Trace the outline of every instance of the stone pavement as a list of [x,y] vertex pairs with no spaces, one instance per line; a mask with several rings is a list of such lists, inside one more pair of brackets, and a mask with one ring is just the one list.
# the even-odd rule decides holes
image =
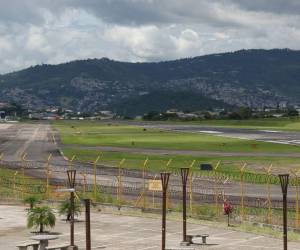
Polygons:
[[[152,250],[160,249],[161,239],[161,222],[159,218],[146,218],[112,214],[97,212],[92,212],[91,217],[92,221],[91,225],[92,229],[92,249],[129,250]],[[188,234],[196,234],[207,233],[210,235],[207,241],[208,246],[194,245],[195,249],[199,249],[246,250],[282,250],[282,240],[265,236],[248,233],[233,231],[233,230],[211,225],[201,225],[188,223]],[[27,240],[31,234],[30,230],[26,229],[26,212],[22,206],[8,206],[0,205],[0,250],[18,249],[14,246],[20,242]],[[182,237],[181,229],[182,223],[179,221],[167,221],[167,247],[178,247]],[[58,218],[56,227],[51,231],[61,233],[58,240],[50,242],[51,245],[60,242],[64,243],[69,241],[69,224],[65,222],[62,218]],[[85,249],[85,235],[83,218],[84,213],[81,214],[80,221],[75,224],[75,242],[79,245],[80,249]],[[289,250],[296,250],[300,249],[300,242],[289,242]]]

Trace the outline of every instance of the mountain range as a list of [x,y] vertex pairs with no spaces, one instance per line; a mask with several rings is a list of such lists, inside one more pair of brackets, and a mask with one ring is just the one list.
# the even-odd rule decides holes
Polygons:
[[266,106],[276,107],[279,103],[298,105],[300,98],[300,51],[285,49],[274,49],[272,50],[242,50],[234,52],[208,55],[170,61],[143,63],[134,63],[115,61],[107,58],[79,60],[57,65],[50,65],[46,64],[34,66],[20,71],[0,75],[0,97],[2,101],[18,103],[29,109],[35,110],[55,106],[84,112],[108,110],[124,115],[136,115],[151,111],[164,111],[170,108],[190,111],[217,108],[229,108],[247,106],[258,108]]

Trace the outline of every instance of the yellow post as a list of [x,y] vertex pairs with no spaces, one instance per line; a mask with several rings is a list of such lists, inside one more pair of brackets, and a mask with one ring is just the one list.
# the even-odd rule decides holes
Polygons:
[[76,157],[76,155],[73,155],[71,159],[68,160],[69,166],[69,170],[72,170],[73,166],[73,162]]
[[267,191],[268,195],[267,199],[268,205],[268,214],[267,219],[269,224],[273,223],[272,222],[272,214],[271,201],[270,180],[272,168],[272,163],[266,171],[265,169],[267,176]]
[[50,161],[52,157],[52,153],[51,155],[50,153],[47,159],[46,168],[46,199],[49,199],[49,182],[50,168],[49,170],[50,166]]
[[[171,207],[170,194],[170,190],[169,192],[170,188],[168,188],[167,193],[167,198],[166,196],[167,200],[166,202],[167,204],[167,208],[170,208]],[[172,162],[172,159],[169,159],[167,163],[166,162],[165,171],[169,172],[167,171],[169,171],[169,167]]]
[[14,179],[13,177],[14,185],[13,183],[14,187],[14,193],[15,199],[17,199],[17,195],[16,184],[16,177],[18,173],[18,172],[17,170],[14,174]]
[[143,199],[143,209],[147,208],[146,207],[146,185],[145,174],[145,170],[148,162],[148,158],[147,157],[143,164],[143,193],[142,191]]
[[217,215],[219,215],[219,211],[218,196],[218,186],[217,188],[218,183],[218,179],[217,172],[216,172],[219,167],[221,163],[221,160],[220,162],[219,160],[214,168],[214,174],[215,176],[214,181],[214,185],[215,201],[215,206]]
[[117,196],[118,205],[121,206],[122,200],[122,178],[121,180],[122,176],[122,165],[124,164],[125,160],[125,158],[123,158],[120,162],[118,168],[118,181]]
[[93,163],[94,177],[94,198],[96,201],[97,197],[97,164],[101,156],[101,153]]
[[240,190],[241,194],[240,192],[241,198],[241,216],[243,222],[245,219],[244,202],[244,176],[245,168],[247,164],[245,162],[242,167],[240,169]]
[[299,179],[298,175],[300,171],[299,169],[297,172],[291,171],[294,176],[296,180],[295,184],[296,198],[295,217],[295,227],[298,228],[299,228]]
[[189,169],[189,206],[190,214],[192,214],[193,210],[193,179],[194,181],[193,174],[193,167],[196,161],[194,160],[193,160],[189,167],[190,171]]
[[83,179],[83,189],[84,197],[87,197],[85,196],[86,194],[86,184],[87,186],[86,177],[86,173],[84,172],[79,173],[82,175]]
[[[155,191],[152,191],[152,207],[155,208]],[[158,179],[157,178],[157,175],[155,175],[154,180]]]
[[21,187],[22,193],[21,195],[23,200],[24,196],[26,186],[25,175],[26,160],[27,154],[27,153],[24,152],[21,156],[22,166],[22,176],[23,182],[22,180],[23,185],[22,189]]

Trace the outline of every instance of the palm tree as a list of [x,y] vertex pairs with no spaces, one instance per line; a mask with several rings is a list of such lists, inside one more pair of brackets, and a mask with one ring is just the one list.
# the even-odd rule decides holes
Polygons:
[[27,227],[30,228],[34,228],[32,227],[38,228],[39,226],[39,232],[43,234],[44,228],[48,226],[52,228],[55,226],[56,218],[54,214],[52,209],[48,206],[43,206],[41,207],[34,207],[28,211],[27,220]]
[[40,199],[38,197],[34,196],[29,196],[24,199],[24,203],[28,204],[30,205],[30,209],[33,209],[35,205],[39,203],[40,201]]
[[[58,208],[58,213],[61,215],[66,215],[66,221],[69,221],[71,218],[71,204],[69,199],[67,199],[60,204]],[[74,205],[74,216],[79,216],[81,212],[81,207],[79,202],[75,202]]]

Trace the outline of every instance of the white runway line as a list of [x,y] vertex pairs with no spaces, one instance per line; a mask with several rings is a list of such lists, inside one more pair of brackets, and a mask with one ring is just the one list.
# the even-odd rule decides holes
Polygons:
[[217,131],[213,131],[199,130],[201,131],[197,131],[201,133],[214,134],[223,134],[223,132]]

